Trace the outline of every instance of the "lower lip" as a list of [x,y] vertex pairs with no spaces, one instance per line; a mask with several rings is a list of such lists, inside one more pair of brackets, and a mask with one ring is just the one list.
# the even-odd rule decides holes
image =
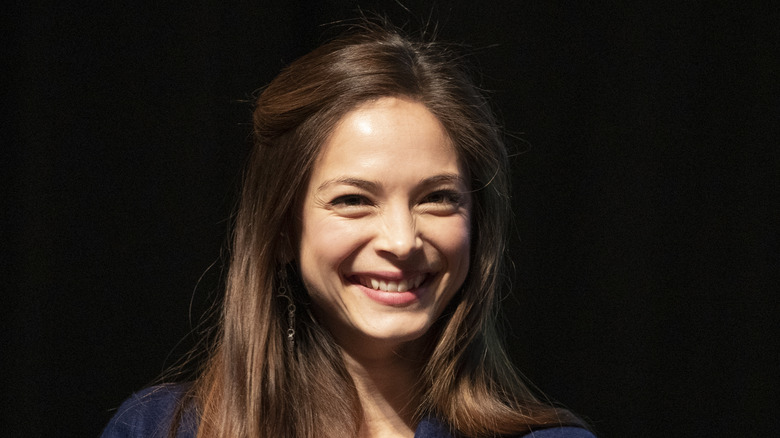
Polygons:
[[419,288],[411,291],[401,292],[390,292],[373,289],[357,284],[364,294],[374,301],[386,306],[405,306],[413,303],[419,300],[419,297],[423,289]]

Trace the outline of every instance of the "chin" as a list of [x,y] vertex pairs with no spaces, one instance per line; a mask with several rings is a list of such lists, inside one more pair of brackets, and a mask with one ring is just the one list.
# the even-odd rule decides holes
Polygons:
[[429,330],[432,324],[425,322],[404,320],[400,320],[396,317],[396,321],[388,322],[380,325],[375,322],[369,326],[365,326],[361,331],[364,336],[370,339],[381,342],[402,343],[414,341],[424,336]]

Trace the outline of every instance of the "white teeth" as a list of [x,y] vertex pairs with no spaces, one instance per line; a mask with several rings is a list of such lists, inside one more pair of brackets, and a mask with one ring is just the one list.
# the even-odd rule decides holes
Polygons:
[[360,278],[360,283],[367,287],[377,290],[380,290],[388,292],[405,292],[418,287],[425,280],[425,275],[419,275],[411,279],[407,279],[396,282],[392,281],[378,280],[374,278],[366,278],[364,277]]

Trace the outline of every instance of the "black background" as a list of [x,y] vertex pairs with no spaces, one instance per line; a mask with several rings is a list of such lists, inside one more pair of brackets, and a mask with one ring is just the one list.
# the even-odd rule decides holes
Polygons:
[[778,10],[717,2],[680,2],[676,5],[573,2],[405,2],[409,13],[393,1],[227,2],[207,0],[153,4],[125,1],[87,3],[31,1],[4,9],[2,56],[5,85],[2,162],[3,302],[1,436],[96,436],[124,397],[152,382],[194,344],[190,333],[219,292],[222,261],[240,170],[249,148],[250,93],[270,81],[282,67],[325,40],[327,23],[356,16],[356,8],[387,13],[397,24],[436,21],[442,40],[465,44],[510,136],[513,149],[515,224],[511,255],[516,265],[515,296],[507,301],[510,351],[525,375],[551,397],[591,420],[599,436],[773,436],[777,429],[779,351],[771,335],[777,327],[778,205]]

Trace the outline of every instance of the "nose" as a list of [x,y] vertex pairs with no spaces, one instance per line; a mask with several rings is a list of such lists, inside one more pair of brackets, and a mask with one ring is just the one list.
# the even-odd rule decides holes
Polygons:
[[375,241],[375,249],[379,252],[391,255],[398,259],[403,260],[407,259],[417,251],[422,248],[422,239],[417,227],[416,221],[414,215],[406,208],[396,208],[382,215],[382,221],[378,235]]

